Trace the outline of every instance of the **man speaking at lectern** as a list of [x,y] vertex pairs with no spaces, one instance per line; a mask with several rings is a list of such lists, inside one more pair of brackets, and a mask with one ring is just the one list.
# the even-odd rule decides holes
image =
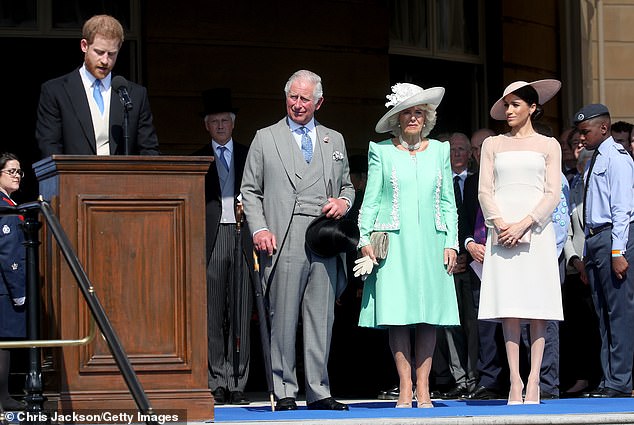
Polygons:
[[[35,134],[42,158],[55,154],[88,155],[117,155],[128,153],[134,155],[158,155],[158,141],[154,127],[146,88],[127,81],[121,77],[112,77],[111,73],[124,40],[124,31],[119,21],[109,15],[97,15],[87,20],[82,29],[81,49],[84,54],[84,65],[70,73],[46,82],[42,85],[38,108]],[[124,120],[127,108],[127,125],[128,145],[126,150]]]

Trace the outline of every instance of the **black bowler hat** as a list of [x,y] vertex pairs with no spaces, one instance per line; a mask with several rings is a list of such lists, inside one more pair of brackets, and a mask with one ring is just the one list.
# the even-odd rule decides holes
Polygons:
[[209,114],[229,112],[237,113],[238,109],[232,106],[231,90],[228,88],[213,88],[202,92],[203,110],[201,114],[203,117]]
[[356,222],[350,219],[334,219],[321,215],[311,222],[306,231],[306,243],[310,250],[321,257],[332,257],[340,253],[349,251],[356,248],[359,241],[360,235],[358,227]]
[[573,119],[573,124],[577,125],[582,122],[593,118],[605,115],[609,116],[609,110],[605,105],[601,104],[590,104],[581,108],[575,115]]

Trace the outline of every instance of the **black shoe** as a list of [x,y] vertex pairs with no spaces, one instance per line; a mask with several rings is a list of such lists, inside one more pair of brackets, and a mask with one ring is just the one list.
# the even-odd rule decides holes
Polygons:
[[583,397],[581,396],[585,393],[588,393],[588,391],[584,389],[584,390],[569,392],[564,392],[560,393],[560,398],[564,399],[565,398],[576,398]]
[[6,411],[21,411],[25,410],[27,406],[25,402],[16,400],[10,397],[5,400],[0,401],[0,406]]
[[212,394],[214,398],[214,404],[217,405],[223,405],[227,403],[227,392],[228,392],[225,388],[219,387],[212,392]]
[[386,390],[381,390],[378,395],[377,398],[380,400],[397,400],[399,397],[400,392],[398,384]]
[[499,399],[503,397],[494,390],[488,388],[484,386],[479,386],[473,391],[460,398],[468,400],[484,400]]
[[560,397],[560,395],[552,393],[541,391],[540,392],[540,399],[542,400],[555,399],[559,399]]
[[289,397],[284,397],[286,398],[282,398],[277,401],[275,410],[278,411],[282,411],[297,410],[298,408],[296,403],[295,398]]
[[346,411],[350,408],[345,404],[338,402],[332,397],[328,397],[311,403],[307,403],[307,408],[310,410],[327,410]]
[[593,391],[582,394],[582,397],[591,398],[628,398],[632,397],[632,392],[623,392],[619,391],[609,388],[601,388]]
[[440,394],[440,398],[443,399],[457,399],[467,394],[468,394],[468,390],[466,386],[464,385],[458,385],[453,388],[447,391]]
[[231,391],[230,394],[229,399],[229,403],[233,405],[246,405],[250,404],[250,401],[244,393],[245,392],[239,391]]

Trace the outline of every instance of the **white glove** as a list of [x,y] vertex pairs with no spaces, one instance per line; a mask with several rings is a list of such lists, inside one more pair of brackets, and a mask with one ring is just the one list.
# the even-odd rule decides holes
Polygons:
[[354,277],[361,277],[362,280],[365,280],[370,273],[372,272],[374,265],[378,265],[378,263],[373,262],[370,257],[366,255],[366,256],[359,258],[355,262],[355,266],[353,267]]
[[13,298],[13,302],[15,306],[20,306],[24,305],[25,301],[25,297],[21,297],[17,298]]

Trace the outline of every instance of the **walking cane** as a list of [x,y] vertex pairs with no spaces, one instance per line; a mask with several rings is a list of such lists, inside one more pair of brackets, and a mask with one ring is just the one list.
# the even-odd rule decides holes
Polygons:
[[270,402],[272,411],[275,412],[274,401],[274,395],[272,371],[271,358],[270,338],[268,324],[268,317],[264,302],[263,292],[266,282],[264,271],[260,266],[257,253],[253,251],[254,267],[254,271],[260,277],[260,281],[253,280],[254,294],[258,317],[263,359]]
[[242,308],[242,288],[243,272],[242,249],[242,241],[241,230],[243,218],[243,207],[240,201],[237,201],[235,207],[236,227],[234,256],[233,291],[233,314],[232,321],[234,345],[233,361],[234,384],[237,388],[240,369],[241,330],[242,320],[241,314]]

